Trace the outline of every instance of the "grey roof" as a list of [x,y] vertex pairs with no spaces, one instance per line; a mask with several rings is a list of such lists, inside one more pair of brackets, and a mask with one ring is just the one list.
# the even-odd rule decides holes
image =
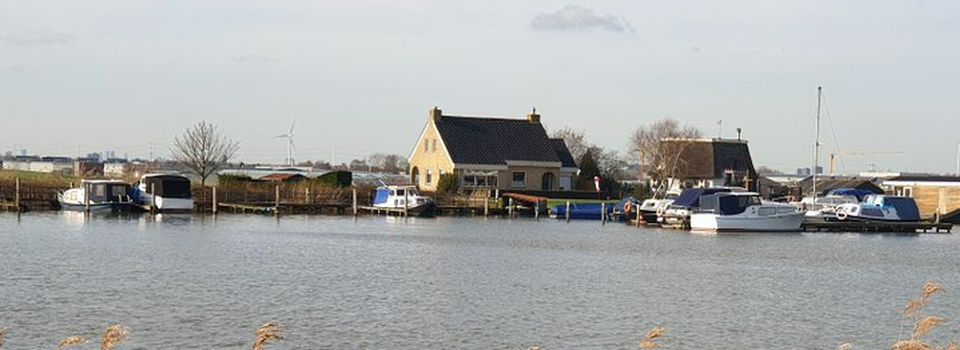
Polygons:
[[566,145],[564,139],[550,139],[552,145],[555,152],[562,163],[562,167],[569,168],[577,168],[577,164],[569,150]]
[[542,125],[536,122],[529,122],[524,119],[509,119],[442,116],[435,124],[453,162],[459,164],[489,164],[504,165],[506,160],[523,161],[554,162],[562,162]]
[[901,181],[924,182],[960,182],[960,177],[955,176],[941,175],[905,175],[887,179],[887,181]]

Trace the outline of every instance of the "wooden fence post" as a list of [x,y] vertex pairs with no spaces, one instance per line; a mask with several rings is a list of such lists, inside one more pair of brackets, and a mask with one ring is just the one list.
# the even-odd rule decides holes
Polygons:
[[358,215],[357,191],[356,187],[355,186],[352,189],[352,203],[353,215],[356,216]]
[[514,211],[513,198],[508,198],[508,217],[513,217],[514,213]]
[[540,202],[540,200],[538,199],[535,204],[535,220],[538,221],[539,221]]
[[484,217],[488,217],[489,213],[489,199],[490,201],[489,194],[489,190],[488,190],[484,198]]
[[409,216],[408,209],[409,211],[408,195],[408,191],[405,190],[404,193],[404,211],[403,213],[404,217],[408,217]]
[[603,202],[601,204],[601,224],[604,225],[605,225],[606,217],[606,212],[605,207],[606,209],[606,204],[607,203]]
[[275,215],[279,216],[280,212],[279,213],[280,207],[280,192],[279,185],[275,185]]
[[21,185],[20,178],[16,176],[15,181],[15,206],[18,213],[22,212],[21,205]]
[[570,220],[570,214],[571,204],[569,200],[567,201],[566,202],[565,215],[565,219],[568,224]]
[[217,187],[215,186],[213,187],[212,188],[212,209],[211,209],[213,214],[216,214],[218,210],[217,191]]

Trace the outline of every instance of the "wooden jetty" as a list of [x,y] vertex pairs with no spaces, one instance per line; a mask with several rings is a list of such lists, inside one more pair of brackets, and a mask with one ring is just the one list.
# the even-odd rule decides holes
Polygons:
[[950,233],[954,224],[946,223],[924,222],[881,222],[873,221],[869,222],[855,221],[825,221],[823,222],[806,222],[802,224],[801,230],[805,231],[848,232],[869,232],[880,233],[885,232],[908,233]]

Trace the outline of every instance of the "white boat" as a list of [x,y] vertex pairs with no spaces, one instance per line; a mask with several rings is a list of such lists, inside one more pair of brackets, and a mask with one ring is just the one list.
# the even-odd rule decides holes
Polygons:
[[639,214],[644,222],[652,224],[658,223],[657,222],[658,213],[663,213],[669,205],[673,203],[676,198],[681,194],[677,191],[668,191],[662,196],[655,195],[654,197],[643,201],[638,208]]
[[95,211],[128,211],[133,203],[130,194],[131,185],[119,180],[81,180],[81,187],[69,189],[58,194],[58,201],[62,209],[66,210]]
[[194,203],[192,198],[191,183],[189,179],[181,175],[173,174],[147,174],[142,176],[138,183],[134,185],[132,197],[135,203],[147,210],[155,212],[192,212],[194,209]]
[[434,214],[435,204],[431,197],[421,195],[415,186],[411,185],[407,185],[395,186],[391,185],[389,186],[381,186],[376,189],[373,205],[375,208],[379,208],[395,210],[406,210],[408,215],[421,216],[428,216]]
[[806,218],[813,221],[820,220],[824,220],[829,221],[836,217],[836,211],[839,206],[845,204],[855,204],[860,202],[856,196],[848,195],[839,195],[829,194],[826,196],[814,199],[810,197],[803,198],[800,202],[790,204],[806,211]]
[[690,221],[691,229],[696,232],[718,233],[723,232],[770,232],[777,231],[782,232],[799,231],[804,217],[804,211],[786,203],[764,202],[759,194],[750,192],[708,194],[707,195],[700,198],[700,208],[691,215]]
[[862,202],[854,204],[843,204],[837,207],[836,216],[836,220],[875,221],[915,222],[920,221],[919,209],[914,199],[909,197],[882,195],[868,195]]
[[662,206],[657,212],[657,221],[662,227],[689,229],[690,225],[690,217],[691,213],[699,208],[701,197],[718,193],[735,191],[739,191],[742,189],[729,187],[712,187],[708,188],[694,188],[684,189],[676,199],[666,205]]

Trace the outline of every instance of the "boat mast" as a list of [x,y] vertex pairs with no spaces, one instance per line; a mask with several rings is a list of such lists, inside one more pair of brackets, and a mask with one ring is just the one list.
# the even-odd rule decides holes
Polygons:
[[814,202],[817,196],[817,170],[819,158],[819,150],[820,144],[819,140],[820,132],[820,121],[821,105],[822,87],[818,86],[817,102],[816,121],[816,135],[814,153],[814,165],[812,170],[813,178],[812,195]]

